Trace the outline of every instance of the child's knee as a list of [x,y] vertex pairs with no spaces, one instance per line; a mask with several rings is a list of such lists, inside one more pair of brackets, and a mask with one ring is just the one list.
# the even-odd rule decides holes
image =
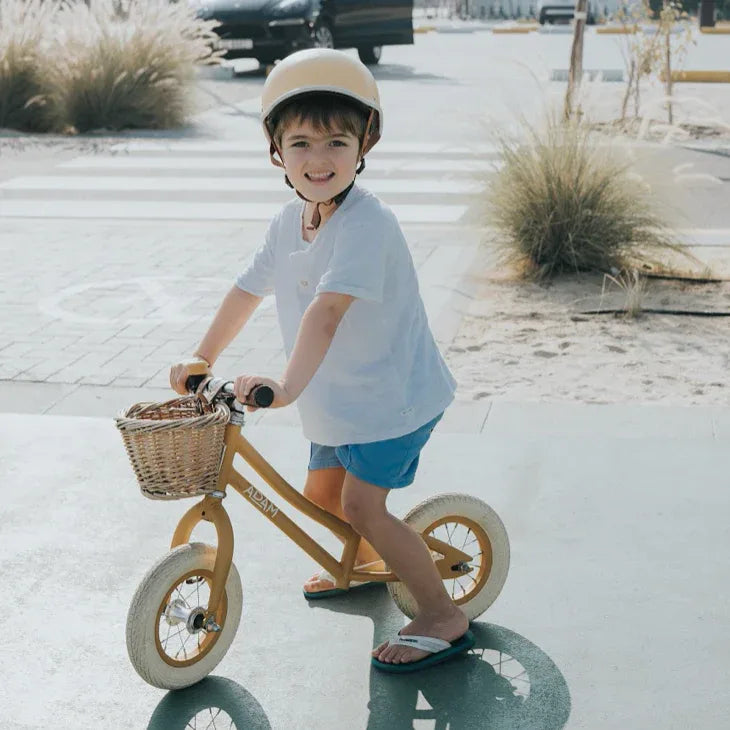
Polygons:
[[343,493],[341,505],[345,517],[354,530],[363,537],[367,537],[373,522],[385,516],[384,506],[375,504],[371,501],[363,499],[358,495],[350,493]]

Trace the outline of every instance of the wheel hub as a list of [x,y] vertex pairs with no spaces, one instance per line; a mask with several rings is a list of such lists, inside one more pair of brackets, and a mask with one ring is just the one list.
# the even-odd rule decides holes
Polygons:
[[190,608],[182,599],[175,599],[166,607],[164,615],[169,625],[174,626],[184,623],[188,632],[192,634],[196,634],[205,629],[206,621],[204,608],[198,607]]

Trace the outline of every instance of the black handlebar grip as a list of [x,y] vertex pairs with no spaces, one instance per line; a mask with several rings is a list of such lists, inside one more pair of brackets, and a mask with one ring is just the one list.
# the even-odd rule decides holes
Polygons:
[[199,386],[208,375],[192,375],[187,378],[185,383],[185,387],[188,392],[192,393],[196,392]]
[[253,387],[249,394],[249,400],[253,400],[256,406],[263,408],[269,407],[272,403],[274,399],[274,392],[270,387],[261,384]]

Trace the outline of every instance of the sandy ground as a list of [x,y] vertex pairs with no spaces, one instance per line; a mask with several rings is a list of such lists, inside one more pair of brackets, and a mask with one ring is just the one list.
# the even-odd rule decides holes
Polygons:
[[[510,279],[503,269],[490,270],[485,265],[485,273],[476,272],[465,282],[468,301],[458,334],[444,355],[459,384],[458,397],[465,400],[566,401],[590,403],[730,404],[730,317],[707,317],[647,313],[632,319],[611,314],[589,315],[583,312],[599,308],[621,308],[627,299],[624,291],[598,275],[571,276],[546,285]],[[650,280],[643,300],[645,308],[724,312],[730,314],[730,260],[714,269],[725,272],[726,280],[712,285],[660,280]]]

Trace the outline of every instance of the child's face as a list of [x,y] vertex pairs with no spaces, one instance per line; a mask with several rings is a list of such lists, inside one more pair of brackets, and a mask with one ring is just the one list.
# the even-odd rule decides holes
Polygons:
[[328,201],[344,189],[353,181],[358,162],[359,142],[357,136],[334,129],[326,132],[316,131],[309,122],[297,122],[289,125],[282,136],[281,147],[283,160],[287,174],[294,187],[306,198],[315,202]]

